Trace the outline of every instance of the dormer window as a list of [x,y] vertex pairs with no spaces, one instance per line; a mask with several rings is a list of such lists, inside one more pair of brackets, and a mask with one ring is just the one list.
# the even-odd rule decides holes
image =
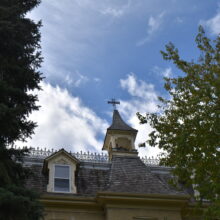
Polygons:
[[62,149],[48,157],[44,159],[43,173],[48,176],[47,192],[49,192],[54,193],[52,192],[61,193],[77,193],[76,185],[75,174],[79,160],[74,156],[67,152],[63,149]]
[[57,192],[70,192],[70,166],[68,165],[55,165],[54,180],[54,191]]

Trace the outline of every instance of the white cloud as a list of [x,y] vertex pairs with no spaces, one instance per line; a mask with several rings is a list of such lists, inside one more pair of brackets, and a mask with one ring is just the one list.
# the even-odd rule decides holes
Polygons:
[[78,87],[83,84],[84,84],[88,81],[88,77],[87,77],[83,75],[78,71],[73,72],[75,73],[70,73],[66,74],[66,75],[64,79],[65,82],[70,86]]
[[[41,47],[42,45],[42,54],[44,58],[44,61],[42,65],[42,70],[48,81],[53,82],[61,81],[66,83],[69,85],[80,86],[84,82],[86,78],[82,78],[80,74],[77,75],[73,70],[77,70],[81,71],[82,68],[95,60],[94,66],[97,66],[96,59],[101,56],[102,50],[99,44],[108,38],[108,34],[113,34],[110,30],[111,26],[112,17],[117,18],[129,12],[130,6],[130,0],[122,1],[101,1],[97,0],[93,1],[83,0],[63,0],[61,1],[42,1],[38,8],[34,9],[28,16],[37,21],[41,19],[43,22],[42,28],[40,29],[42,38]],[[93,78],[95,77],[87,74],[87,78]]]
[[53,87],[49,84],[45,83],[42,83],[42,91],[38,92],[40,110],[33,113],[30,118],[37,122],[38,126],[35,130],[35,135],[32,136],[32,139],[28,140],[27,144],[28,146],[39,147],[53,148],[58,149],[63,148],[76,152],[81,150],[84,151],[90,150],[91,151],[101,151],[103,141],[102,137],[106,130],[108,126],[107,122],[96,115],[92,110],[87,107],[81,102],[80,98],[71,96],[67,90],[59,87]]
[[176,17],[175,20],[175,22],[180,23],[180,24],[184,22],[184,19],[181,17]]
[[[56,149],[64,148],[69,151],[75,152],[80,151],[101,151],[107,127],[109,126],[107,121],[97,116],[95,112],[83,104],[79,97],[72,96],[66,89],[62,89],[58,86],[54,87],[47,83],[41,83],[42,91],[37,92],[39,100],[40,110],[33,112],[30,118],[38,124],[32,139],[28,139],[25,145],[35,147],[51,149],[51,148]],[[136,78],[135,74],[131,73],[125,79],[121,79],[120,82],[121,88],[125,89],[131,95],[131,99],[127,100],[120,100],[121,104],[119,110],[125,122],[138,130],[138,134],[136,140],[136,147],[138,150],[140,156],[156,156],[160,151],[156,148],[138,148],[138,144],[146,141],[148,135],[151,130],[150,125],[140,125],[136,115],[137,112],[144,113],[157,111],[157,93],[154,88],[154,86]],[[16,144],[21,145],[21,142]]]
[[164,69],[158,66],[154,66],[152,70],[153,73],[157,75],[161,78],[161,76],[166,77],[170,78],[168,77],[173,77],[174,73],[173,75],[172,68],[170,67],[168,67]]
[[206,21],[201,21],[200,23],[204,25],[210,29],[211,33],[216,35],[220,34],[220,11],[218,11],[218,13],[213,17]]
[[58,83],[64,84],[67,86],[75,87],[79,87],[85,84],[89,81],[89,79],[86,75],[81,73],[77,70],[65,70],[66,68],[61,67],[63,66],[55,66],[47,62],[46,67],[45,65],[42,71],[45,73],[47,80],[52,81]]
[[107,8],[106,8],[100,12],[102,13],[100,14],[106,15],[110,15],[114,17],[119,17],[123,15],[124,14],[124,10],[120,9],[117,9],[109,7]]
[[154,85],[153,84],[149,84],[142,80],[137,80],[134,74],[135,73],[130,73],[127,77],[126,79],[122,79],[120,80],[120,84],[122,88],[127,90],[131,96],[135,97],[148,100],[150,101],[158,99],[154,89]]
[[153,130],[148,124],[140,125],[139,121],[136,115],[137,112],[140,112],[142,114],[156,112],[158,103],[157,98],[158,95],[153,85],[142,80],[137,79],[134,73],[130,73],[125,79],[120,79],[120,84],[122,88],[128,91],[131,96],[131,100],[120,100],[119,110],[126,122],[127,122],[133,127],[138,130],[136,141],[136,147],[138,150],[140,155],[143,156],[147,155],[148,156],[155,156],[159,154],[160,150],[156,148],[146,147],[148,148],[139,148],[138,149],[138,144],[145,142],[148,137],[148,134]]
[[100,11],[101,14],[105,15],[109,15],[113,17],[118,18],[122,16],[127,12],[130,7],[131,3],[130,0],[125,4],[124,4],[117,6],[117,9],[115,5],[113,6],[115,7],[111,6],[107,6],[106,8],[106,6],[101,10]]
[[208,28],[213,35],[219,35],[220,33],[220,2],[218,5],[216,14],[214,16],[207,20],[200,20],[199,24],[200,24]]
[[96,77],[92,79],[97,83],[101,82],[102,80],[100,78]]
[[136,45],[138,46],[142,46],[143,45],[151,39],[154,34],[158,31],[162,24],[163,19],[165,14],[165,12],[160,13],[158,16],[150,16],[148,20],[147,35],[147,36],[139,41],[138,41]]
[[159,26],[160,28],[161,22],[161,18],[162,18],[164,13],[162,13],[157,17],[150,16],[149,20],[148,21],[148,34],[151,34],[157,30],[158,30]]
[[162,71],[162,75],[165,77],[169,78],[170,77],[174,74],[172,74],[172,70],[169,66],[169,68],[166,68],[166,69]]

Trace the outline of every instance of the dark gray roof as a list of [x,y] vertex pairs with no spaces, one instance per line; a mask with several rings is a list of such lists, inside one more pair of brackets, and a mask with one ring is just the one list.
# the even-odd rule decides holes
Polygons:
[[77,175],[77,193],[81,194],[82,195],[87,194],[94,195],[98,192],[100,191],[104,191],[108,183],[109,169],[108,170],[104,170],[87,168],[80,168]]
[[[187,194],[183,191],[180,191],[172,187],[168,182],[168,180],[173,177],[166,172],[162,174],[156,174],[152,172],[150,168],[143,163],[139,157],[135,156],[113,156],[112,161],[108,163],[98,164],[94,164],[91,162],[83,162],[79,163],[76,174],[76,179],[77,193],[75,196],[83,195],[84,196],[94,195],[98,192],[104,191],[115,192],[141,193],[148,194],[159,194],[176,195],[180,195]],[[32,171],[34,175],[30,177],[27,182],[27,186],[36,190],[39,192],[44,193],[46,192],[48,177],[46,174],[42,174],[43,162],[36,164],[36,163],[30,166]]]
[[31,174],[28,179],[26,183],[27,187],[30,188],[31,188],[40,193],[44,193],[48,190],[46,188],[48,181],[48,176],[44,175],[43,175],[42,171],[43,167],[43,163],[39,164],[35,164],[31,165]]
[[111,169],[109,179],[109,185],[106,191],[117,192],[143,193],[148,194],[162,194],[179,195],[185,194],[184,192],[178,191],[170,186],[167,181],[163,181],[150,171],[150,168],[143,163],[139,157],[135,156],[113,156],[112,161]]
[[131,127],[124,122],[121,117],[118,111],[119,110],[114,110],[113,115],[112,125],[107,129],[110,130],[120,130],[129,131],[133,131],[137,132],[137,130]]

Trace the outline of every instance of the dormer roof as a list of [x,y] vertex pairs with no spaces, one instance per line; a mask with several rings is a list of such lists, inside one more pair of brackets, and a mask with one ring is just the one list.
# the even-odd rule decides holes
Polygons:
[[59,150],[60,151],[55,152],[46,158],[44,160],[43,169],[43,173],[46,173],[47,171],[48,162],[54,158],[59,156],[62,155],[67,158],[71,160],[72,161],[74,162],[72,163],[78,164],[79,162],[79,161],[76,157],[69,153],[64,149],[63,148]]

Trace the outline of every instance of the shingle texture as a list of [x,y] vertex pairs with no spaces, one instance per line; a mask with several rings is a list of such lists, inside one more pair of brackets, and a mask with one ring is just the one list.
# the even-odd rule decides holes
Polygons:
[[[135,156],[125,156],[113,156],[112,161],[107,164],[99,164],[97,167],[93,164],[84,162],[79,164],[76,174],[76,178],[75,178],[77,189],[77,195],[94,195],[98,192],[104,191],[115,192],[123,192],[149,194],[159,194],[176,195],[180,195],[187,194],[183,191],[179,191],[170,186],[168,182],[169,178],[172,178],[170,174],[166,173],[162,174],[156,174],[152,172],[150,168],[143,163],[139,157]],[[28,187],[33,188],[40,192],[45,193],[47,184],[47,175],[43,174],[42,173],[43,162],[42,164],[33,164],[31,168],[34,174],[27,182]]]
[[48,180],[48,177],[42,173],[43,164],[38,164],[40,165],[33,165],[29,168],[31,168],[32,173],[26,183],[26,184],[28,188],[32,188],[36,190],[37,192],[42,193],[46,192],[46,188]]
[[150,168],[143,163],[139,157],[135,156],[113,156],[112,160],[112,164],[109,179],[109,185],[106,191],[117,192],[127,192],[134,193],[157,194],[182,194],[182,192],[172,189],[168,182],[163,181],[150,171]]
[[106,187],[108,183],[109,170],[102,170],[94,169],[83,168],[79,169],[77,177],[77,192],[80,194],[89,194],[94,195],[99,191],[103,191]]
[[137,132],[137,130],[131,127],[124,122],[121,117],[118,111],[119,110],[114,110],[113,115],[112,125],[107,129],[110,130],[117,130],[132,131]]

